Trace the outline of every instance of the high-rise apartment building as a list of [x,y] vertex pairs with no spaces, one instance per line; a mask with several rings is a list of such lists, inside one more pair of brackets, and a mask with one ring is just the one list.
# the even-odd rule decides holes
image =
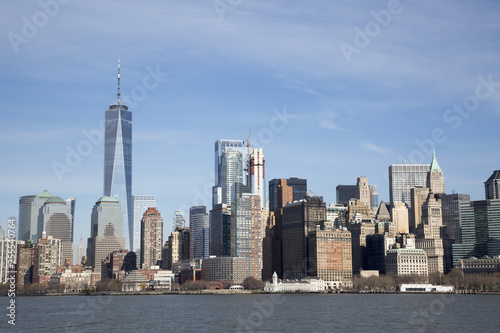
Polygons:
[[17,245],[17,252],[16,259],[17,259],[15,271],[16,271],[16,284],[18,288],[22,288],[26,284],[32,282],[33,272],[33,266],[36,246],[30,241],[25,242],[21,240]]
[[64,263],[63,256],[63,242],[59,239],[55,239],[51,236],[47,236],[44,234],[39,240],[34,251],[33,276],[33,283],[37,283],[44,282],[44,279],[49,279],[53,274],[57,273],[57,267],[62,265]]
[[156,197],[153,195],[132,195],[133,220],[132,225],[133,234],[130,245],[130,250],[136,252],[136,254],[140,256],[140,252],[141,246],[141,222],[144,216],[144,214],[148,209],[150,207],[156,207]]
[[150,207],[143,213],[143,217],[141,221],[141,263],[142,269],[149,269],[153,266],[156,266],[161,259],[162,259],[161,252],[163,244],[163,219],[158,211],[155,207]]
[[500,170],[495,170],[493,173],[484,184],[485,188],[485,199],[500,199]]
[[206,212],[206,206],[194,206],[190,208],[190,258],[204,258],[209,256],[210,233],[209,216]]
[[258,280],[262,280],[262,241],[263,237],[262,233],[261,202],[261,198],[258,194],[246,193],[242,193],[239,198],[235,198],[235,202],[231,209],[231,256],[236,257],[246,257],[248,266],[248,274]]
[[173,266],[183,260],[190,259],[190,228],[178,227],[170,234],[168,242],[169,246],[168,255],[167,269],[174,270]]
[[261,148],[256,148],[252,150],[250,158],[250,177],[251,183],[252,193],[257,194],[261,197],[261,208],[265,208],[265,161],[263,152]]
[[73,261],[73,241],[72,237],[73,233],[73,221],[74,199],[67,201],[55,196],[52,196],[45,201],[39,212],[38,219],[38,239],[41,239],[44,232],[46,233],[46,236],[50,236],[61,241],[62,243],[62,263],[69,259],[69,260]]
[[123,217],[122,208],[117,198],[104,196],[97,201],[93,208],[91,218],[91,229],[90,236],[87,247],[87,264],[93,268],[94,273],[101,273],[101,263],[111,252],[126,249],[125,238],[122,233],[123,221]]
[[427,177],[429,169],[429,164],[395,164],[390,166],[389,167],[389,181],[390,199],[391,205],[395,202],[404,202],[410,209],[412,206],[410,191],[412,188],[419,187],[427,187]]
[[131,250],[134,236],[133,219],[132,196],[132,113],[128,110],[128,106],[121,103],[120,96],[120,62],[118,59],[118,85],[117,100],[116,104],[112,105],[105,112],[105,124],[104,173],[104,184],[103,195],[106,197],[115,197],[119,202],[122,208],[122,221],[123,225],[119,230],[123,230],[127,243],[127,247]]

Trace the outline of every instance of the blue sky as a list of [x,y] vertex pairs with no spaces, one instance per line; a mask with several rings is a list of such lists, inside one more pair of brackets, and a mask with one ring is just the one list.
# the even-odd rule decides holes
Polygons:
[[[355,184],[357,176],[368,176],[369,183],[378,185],[379,198],[388,201],[388,166],[402,161],[431,163],[432,147],[444,172],[447,192],[469,193],[474,200],[484,199],[483,182],[500,166],[498,125],[500,120],[500,1],[439,1],[319,1],[203,0],[187,1],[46,1],[36,2],[3,1],[0,7],[0,113],[0,225],[6,230],[8,216],[17,216],[19,196],[39,193],[45,189],[60,197],[76,196],[75,244],[89,236],[91,208],[103,192],[103,144],[98,135],[87,137],[84,133],[97,133],[105,111],[116,99],[116,62],[121,58],[122,95],[127,96],[133,116],[133,194],[156,194],[157,205],[166,222],[164,239],[170,234],[173,210],[203,203],[210,205],[210,189],[214,182],[214,143],[216,139],[246,139],[251,127],[253,140],[264,149],[267,179],[295,177],[307,178],[310,191],[333,203],[337,184]],[[79,158],[71,158],[71,151],[80,151]]]

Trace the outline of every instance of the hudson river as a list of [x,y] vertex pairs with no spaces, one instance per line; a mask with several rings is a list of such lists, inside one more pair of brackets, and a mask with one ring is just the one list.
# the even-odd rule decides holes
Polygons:
[[64,296],[16,297],[16,327],[9,325],[7,314],[8,297],[3,297],[2,305],[3,311],[0,331],[41,332],[308,332],[472,332],[500,332],[500,295],[398,294],[287,294],[281,295],[259,294],[239,295],[173,295],[129,296]]

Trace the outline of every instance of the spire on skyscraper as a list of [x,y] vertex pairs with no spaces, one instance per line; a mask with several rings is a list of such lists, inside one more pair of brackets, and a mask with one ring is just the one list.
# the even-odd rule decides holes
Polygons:
[[430,170],[431,172],[434,171],[442,172],[442,170],[439,165],[436,158],[435,151],[436,150],[433,150],[433,154],[432,161],[430,166]]
[[121,105],[120,94],[120,60],[118,57],[118,75],[117,77],[118,81],[117,98],[117,104],[120,105]]

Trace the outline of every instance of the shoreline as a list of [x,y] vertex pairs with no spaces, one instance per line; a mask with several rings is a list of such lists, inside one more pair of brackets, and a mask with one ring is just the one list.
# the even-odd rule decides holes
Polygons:
[[[17,297],[42,296],[47,296],[51,297],[56,296],[135,296],[133,295],[141,296],[148,295],[152,296],[159,295],[250,295],[255,295],[259,294],[264,295],[306,295],[345,294],[363,294],[367,295],[372,294],[380,294],[403,295],[407,294],[418,295],[422,294],[429,295],[439,295],[443,294],[458,295],[500,295],[500,292],[455,292],[451,293],[443,292],[410,292],[388,291],[364,291],[322,292],[270,292],[246,290],[239,291],[229,290],[202,290],[198,291],[154,291],[132,292],[121,292],[117,291],[85,293],[22,293],[14,295]],[[9,296],[6,294],[1,294],[0,296]]]

